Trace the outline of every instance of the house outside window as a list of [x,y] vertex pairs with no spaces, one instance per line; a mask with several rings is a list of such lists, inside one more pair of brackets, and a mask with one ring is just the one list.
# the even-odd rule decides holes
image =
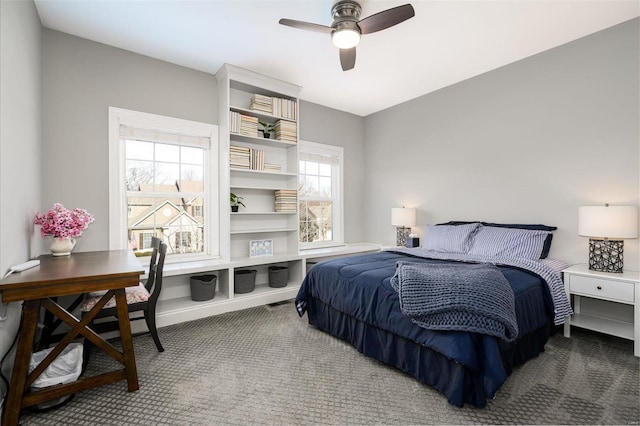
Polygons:
[[143,232],[141,233],[140,234],[140,244],[139,248],[142,249],[147,249],[151,248],[153,233],[151,232]]
[[[167,262],[200,258],[211,258],[219,256],[219,243],[216,231],[218,222],[218,176],[217,126],[115,108],[110,109],[110,248],[130,247],[138,256],[148,255],[152,235],[160,238],[168,245]],[[202,215],[204,204],[209,205],[209,216]],[[201,214],[195,214],[196,208]]]
[[308,248],[334,246],[344,244],[343,232],[342,187],[343,148],[334,146],[304,141],[299,142],[299,188],[298,192],[299,208],[299,217],[300,245],[301,249]]

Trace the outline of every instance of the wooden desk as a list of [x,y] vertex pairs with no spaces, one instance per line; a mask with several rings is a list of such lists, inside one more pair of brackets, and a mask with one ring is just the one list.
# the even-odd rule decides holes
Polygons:
[[[0,281],[0,290],[3,302],[24,301],[20,332],[18,338],[16,356],[3,419],[3,425],[17,425],[21,409],[83,390],[126,379],[129,392],[139,390],[138,380],[125,293],[124,288],[138,284],[143,268],[130,250],[116,250],[78,253],[63,257],[40,256],[40,266],[10,276]],[[37,378],[71,341],[79,336],[83,336],[122,364],[125,368],[91,377],[84,377],[72,383],[58,385],[29,393],[28,389]],[[71,329],[32,373],[28,371],[39,314],[41,306],[69,325]],[[118,315],[122,352],[117,350],[87,326],[100,310],[115,294]],[[106,294],[94,308],[79,320],[53,300],[59,296],[72,295],[101,290],[107,290]]]

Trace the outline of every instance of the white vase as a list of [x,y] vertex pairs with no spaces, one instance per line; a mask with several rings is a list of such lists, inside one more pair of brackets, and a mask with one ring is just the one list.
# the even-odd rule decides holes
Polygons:
[[66,256],[70,255],[72,251],[76,244],[76,238],[55,238],[54,236],[50,249],[53,256]]

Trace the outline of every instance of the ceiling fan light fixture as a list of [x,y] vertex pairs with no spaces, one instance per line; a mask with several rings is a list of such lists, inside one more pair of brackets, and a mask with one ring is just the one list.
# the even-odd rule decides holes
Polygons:
[[359,43],[360,39],[360,33],[355,29],[347,28],[342,29],[338,29],[332,32],[332,41],[335,46],[341,49],[349,49],[355,47]]

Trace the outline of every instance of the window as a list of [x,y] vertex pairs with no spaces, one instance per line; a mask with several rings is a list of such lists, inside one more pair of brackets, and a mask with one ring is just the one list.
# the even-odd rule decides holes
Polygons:
[[[160,237],[168,245],[167,262],[192,258],[215,257],[219,255],[218,228],[218,172],[217,126],[114,108],[110,108],[110,247],[113,249],[131,247],[138,257],[150,254],[151,237]],[[203,215],[205,205],[209,206],[209,215]]]
[[329,145],[300,141],[299,146],[299,188],[298,195],[299,199],[300,237],[300,248],[309,248],[323,246],[339,245],[344,243],[343,233],[342,184],[343,148]]
[[193,233],[188,231],[177,231],[174,233],[175,237],[175,251],[184,251],[186,252],[192,249],[192,241]]
[[[140,244],[139,249],[150,249],[151,247],[152,240],[153,234],[152,232],[141,232],[140,235]],[[135,236],[136,235],[132,234],[132,240],[135,241]]]

